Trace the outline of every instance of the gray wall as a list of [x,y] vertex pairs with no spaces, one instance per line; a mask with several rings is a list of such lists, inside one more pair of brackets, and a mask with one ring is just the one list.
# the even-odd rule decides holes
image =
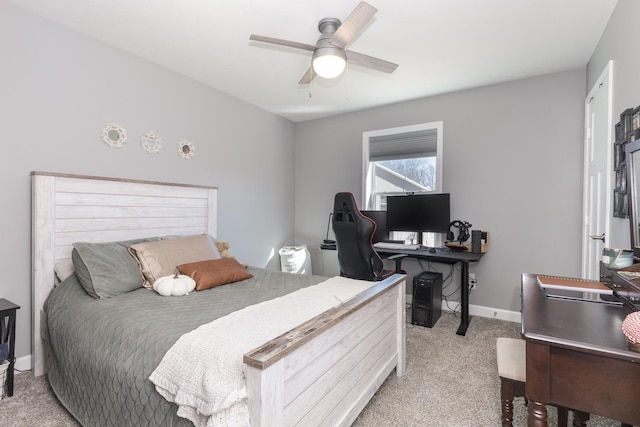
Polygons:
[[[399,126],[443,120],[444,124],[444,165],[443,192],[451,192],[452,218],[470,221],[473,227],[490,231],[490,250],[471,271],[477,274],[478,288],[470,297],[471,304],[514,311],[520,310],[520,274],[526,272],[576,276],[580,274],[585,69],[570,71],[416,100],[364,111],[296,124],[295,187],[295,234],[297,243],[307,243],[312,250],[314,272],[321,269],[321,258],[318,246],[325,234],[328,214],[332,209],[334,193],[349,190],[361,199],[361,160],[362,132]],[[424,268],[414,263],[406,263],[411,273]]]
[[[315,273],[321,272],[318,245],[324,236],[334,193],[348,189],[360,197],[362,131],[444,120],[444,191],[452,192],[452,218],[464,219],[491,233],[490,252],[471,270],[478,275],[478,290],[471,295],[471,304],[519,311],[519,278],[522,271],[574,275],[580,273],[580,237],[582,181],[582,139],[585,74],[583,69],[428,98],[294,125],[288,121],[136,57],[35,16],[0,0],[0,57],[5,59],[0,70],[0,119],[5,155],[0,157],[0,175],[4,210],[0,224],[3,240],[0,264],[10,278],[0,282],[0,296],[19,303],[17,357],[30,354],[30,172],[34,170],[214,185],[220,186],[219,238],[232,241],[232,252],[243,262],[278,269],[277,248],[293,242],[307,243],[312,251]],[[129,142],[123,149],[113,149],[100,142],[100,129],[109,122],[118,122],[128,130]],[[158,155],[147,154],[139,147],[138,138],[150,128],[163,138],[165,147]],[[189,162],[182,159],[174,152],[178,141],[185,138],[196,144],[196,157]],[[618,9],[636,7],[631,1],[622,1]],[[408,262],[409,273],[422,269],[414,262]],[[635,96],[624,104],[634,105]]]
[[[279,268],[277,250],[281,245],[293,243],[293,201],[294,123],[126,53],[35,16],[0,0],[0,124],[3,153],[0,157],[0,178],[2,193],[0,264],[6,278],[0,282],[0,296],[19,304],[17,328],[17,357],[30,354],[30,250],[30,172],[34,170],[220,186],[218,238],[231,241],[231,250],[239,260],[259,266]],[[100,140],[100,130],[109,122],[118,122],[128,131],[129,141],[123,149],[110,148]],[[151,129],[164,139],[164,149],[153,156],[143,151],[139,143],[140,135]],[[186,138],[196,146],[195,157],[188,162],[177,155],[177,142]]]
[[[634,108],[640,105],[640,57],[637,46],[637,18],[640,14],[640,3],[636,0],[619,0],[599,43],[587,66],[587,80],[586,85],[587,91],[591,89],[610,60],[614,60],[613,71],[613,112],[614,123],[619,122],[619,114],[628,108]],[[629,220],[612,217],[612,237],[607,243],[610,247],[623,248],[630,247],[629,228]]]

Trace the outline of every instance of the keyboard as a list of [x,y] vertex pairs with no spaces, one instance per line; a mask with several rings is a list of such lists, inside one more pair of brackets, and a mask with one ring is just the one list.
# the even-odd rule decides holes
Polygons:
[[380,242],[373,244],[374,248],[384,249],[401,250],[416,250],[420,248],[420,245],[414,244],[395,243],[387,242]]

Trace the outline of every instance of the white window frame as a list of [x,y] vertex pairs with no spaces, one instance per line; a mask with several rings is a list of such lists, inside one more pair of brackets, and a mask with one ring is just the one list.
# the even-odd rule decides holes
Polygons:
[[[443,186],[443,121],[432,122],[406,126],[369,131],[363,132],[362,167],[362,205],[366,210],[375,208],[370,205],[372,189],[372,181],[370,163],[370,139],[376,137],[435,129],[437,133],[436,144],[436,181],[434,190],[419,192],[424,194],[433,193],[441,193]],[[439,246],[443,243],[442,239],[443,235],[437,233],[432,236],[434,246]],[[394,236],[404,238],[408,233],[400,233]],[[405,193],[400,192],[396,193],[388,193],[388,195],[396,194],[400,195]],[[425,238],[424,234],[433,234],[431,233],[424,233],[422,238]]]
[[369,201],[372,190],[371,185],[371,171],[369,157],[369,144],[372,137],[384,136],[412,132],[436,129],[437,134],[436,175],[436,185],[433,191],[423,193],[441,193],[443,188],[442,184],[443,168],[443,121],[434,122],[398,127],[363,132],[362,167],[362,201],[361,205],[366,209],[370,209]]

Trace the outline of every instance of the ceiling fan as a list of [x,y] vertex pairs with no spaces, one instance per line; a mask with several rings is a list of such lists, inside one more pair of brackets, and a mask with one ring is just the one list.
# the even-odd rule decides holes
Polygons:
[[318,30],[322,33],[315,45],[308,44],[252,34],[250,40],[268,43],[301,49],[313,52],[312,57],[312,65],[300,80],[298,84],[309,84],[318,75],[325,78],[333,78],[339,76],[343,71],[347,62],[391,74],[399,65],[384,60],[344,49],[370,21],[378,10],[362,0],[342,24],[338,18],[325,18],[319,21]]

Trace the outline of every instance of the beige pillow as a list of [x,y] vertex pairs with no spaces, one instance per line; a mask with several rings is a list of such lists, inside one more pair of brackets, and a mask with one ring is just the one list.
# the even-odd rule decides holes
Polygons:
[[75,272],[74,266],[71,258],[67,259],[63,259],[55,261],[54,265],[54,269],[57,279],[57,283],[60,283]]
[[219,259],[220,255],[212,238],[206,234],[201,235],[185,237],[153,242],[148,242],[136,244],[129,246],[129,250],[139,264],[142,275],[144,279],[143,286],[147,288],[151,288],[155,280],[161,277],[176,273],[177,265],[205,260],[215,259]]
[[195,280],[196,284],[196,290],[208,289],[213,287],[235,282],[253,277],[247,270],[232,257],[216,259],[184,264],[179,266],[180,273],[188,276]]

